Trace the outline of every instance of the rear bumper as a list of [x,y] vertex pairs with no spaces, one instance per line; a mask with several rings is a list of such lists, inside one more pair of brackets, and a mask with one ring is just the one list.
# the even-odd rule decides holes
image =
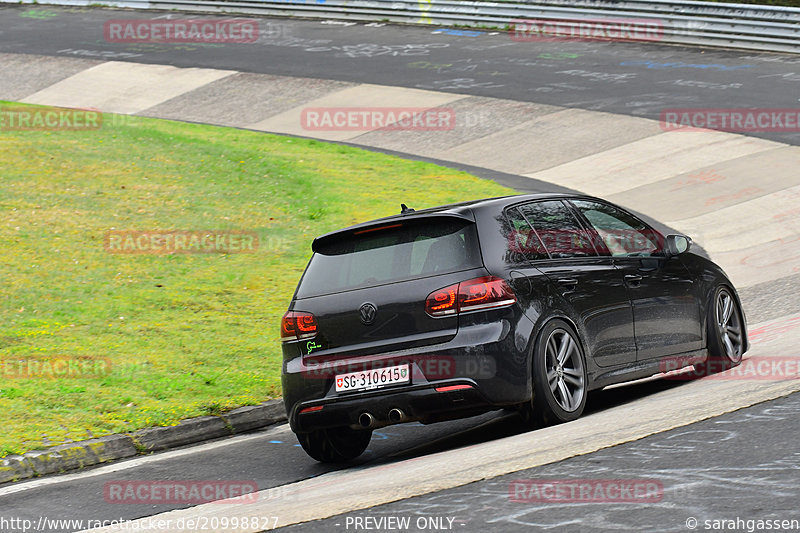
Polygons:
[[[470,380],[458,380],[449,382],[406,386],[375,392],[358,393],[315,401],[301,402],[295,405],[290,417],[293,431],[301,433],[319,429],[346,426],[354,428],[373,429],[396,423],[417,421],[432,422],[476,414],[498,408],[490,403]],[[402,417],[392,419],[389,412],[396,408],[402,413]],[[370,415],[373,420],[368,426],[362,423],[364,413]]]
[[[403,422],[420,421],[425,423],[469,416],[530,400],[530,331],[520,331],[520,327],[529,328],[526,316],[512,316],[489,323],[475,323],[460,327],[456,336],[447,343],[394,352],[348,358],[315,366],[300,356],[288,356],[286,348],[282,375],[283,393],[289,421],[294,432],[306,432],[333,427],[364,428],[358,417],[367,412],[375,419],[372,428]],[[402,364],[410,364],[411,383],[357,392],[336,393],[334,380],[337,374],[388,367]],[[405,415],[400,419],[390,419],[388,412],[397,408]],[[462,386],[459,390],[446,389],[455,386]]]

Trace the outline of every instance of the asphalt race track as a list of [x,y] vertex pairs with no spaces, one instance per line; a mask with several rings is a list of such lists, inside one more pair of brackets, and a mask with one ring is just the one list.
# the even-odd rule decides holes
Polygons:
[[[103,26],[108,19],[148,18],[144,13],[132,11],[109,11],[81,8],[39,8],[58,15],[18,16],[31,10],[29,6],[5,7],[0,22],[0,53],[18,53],[217,69],[425,89],[600,111],[657,119],[663,107],[744,107],[792,108],[800,99],[800,58],[790,55],[704,49],[652,44],[580,42],[515,42],[506,33],[427,29],[418,27],[360,24],[349,26],[311,21],[267,20],[261,25],[262,37],[253,44],[141,44],[109,43],[104,39]],[[763,136],[789,144],[800,144],[800,133]],[[184,14],[161,14],[150,17],[189,18]]]
[[[723,520],[791,519],[797,517],[795,502],[797,491],[797,448],[794,437],[800,429],[800,395],[794,395],[587,455],[365,510],[286,528],[287,533],[303,531],[337,532],[356,529],[370,517],[375,525],[383,517],[408,517],[408,531],[424,531],[437,521],[455,531],[520,532],[535,530],[554,531],[645,531],[654,533],[692,530],[687,526],[693,518],[699,521],[699,529],[706,529],[706,521]],[[524,501],[537,493],[517,491],[524,480],[584,480],[588,478],[605,478],[661,481],[651,503],[643,504],[574,501],[555,506],[539,501]]]
[[[108,43],[102,29],[106,20],[170,16],[100,9],[15,6],[0,8],[0,99],[55,105],[92,106],[105,111],[200,122],[318,138],[436,161],[524,190],[579,190],[611,199],[690,234],[732,276],[742,296],[751,331],[751,360],[797,361],[800,332],[800,228],[797,205],[800,194],[800,130],[738,133],[665,131],[657,122],[664,108],[797,108],[800,100],[800,57],[647,44],[582,42],[515,42],[507,34],[382,25],[340,25],[317,21],[263,20],[257,43],[224,45]],[[39,519],[114,519],[243,516],[275,517],[275,526],[304,531],[365,531],[365,517],[440,517],[412,530],[513,531],[536,529],[559,531],[687,531],[687,520],[737,519],[800,519],[795,503],[800,493],[797,413],[800,384],[796,376],[780,379],[649,380],[592,394],[584,417],[572,423],[523,434],[512,414],[500,413],[424,427],[417,424],[386,427],[376,433],[366,455],[344,469],[318,465],[305,456],[286,425],[197,446],[124,461],[77,473],[0,486],[0,516]],[[109,480],[244,479],[255,481],[262,492],[254,505],[207,504],[193,508],[108,504],[102,490]],[[457,127],[447,132],[313,131],[299,120],[303,108],[363,106],[448,106],[456,111]],[[518,503],[510,499],[509,484],[518,479],[583,479],[592,477],[660,480],[664,492],[655,503]],[[65,524],[47,531],[76,531],[84,528]],[[152,525],[138,530],[164,531]]]

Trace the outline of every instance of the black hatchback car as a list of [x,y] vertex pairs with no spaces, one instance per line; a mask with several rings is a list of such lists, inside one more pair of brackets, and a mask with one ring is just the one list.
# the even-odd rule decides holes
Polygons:
[[374,428],[410,421],[429,423],[510,407],[517,408],[530,424],[543,425],[575,420],[583,412],[589,390],[710,361],[736,366],[748,347],[745,318],[735,289],[719,266],[690,250],[692,240],[682,235],[660,233],[628,211],[600,199],[581,195],[541,194],[494,198],[416,211],[404,207],[398,215],[358,225],[315,238],[313,254],[280,326],[283,351],[282,386],[289,421],[303,448],[314,459],[325,462],[347,461],[365,451]]

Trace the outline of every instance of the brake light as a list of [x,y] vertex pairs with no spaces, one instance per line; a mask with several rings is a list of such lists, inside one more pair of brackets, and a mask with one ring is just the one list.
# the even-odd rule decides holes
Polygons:
[[457,305],[458,283],[431,293],[426,299],[426,312],[432,316],[444,316],[457,313]]
[[281,323],[281,341],[284,342],[304,339],[314,337],[317,333],[317,324],[316,319],[313,314],[305,312],[288,311],[283,317]]
[[430,293],[426,299],[426,311],[430,316],[437,317],[447,316],[464,312],[503,307],[512,305],[516,302],[516,298],[512,290],[503,279],[493,276],[484,276],[449,286]]
[[391,225],[383,226],[373,228],[363,229],[365,230],[356,231],[352,234],[356,235],[389,229],[397,228],[402,226],[402,224],[395,224]]
[[501,307],[512,305],[516,302],[516,298],[512,290],[503,279],[492,276],[487,276],[463,282],[459,284],[459,312],[472,311],[481,309]]

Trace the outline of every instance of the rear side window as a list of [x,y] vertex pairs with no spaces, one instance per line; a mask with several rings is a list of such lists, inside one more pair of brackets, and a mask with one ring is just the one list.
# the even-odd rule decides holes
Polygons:
[[547,252],[533,229],[517,208],[512,208],[505,211],[510,225],[508,236],[508,251],[507,262],[516,264],[534,260],[545,259],[549,258]]
[[301,298],[333,293],[353,289],[471,269],[482,265],[474,223],[449,217],[441,217],[391,223],[351,234],[345,234],[318,247],[309,264],[298,288],[297,297]]
[[534,229],[552,258],[561,258],[594,256],[598,255],[587,232],[580,224],[568,207],[560,201],[554,200],[530,203],[520,206],[520,211]]

